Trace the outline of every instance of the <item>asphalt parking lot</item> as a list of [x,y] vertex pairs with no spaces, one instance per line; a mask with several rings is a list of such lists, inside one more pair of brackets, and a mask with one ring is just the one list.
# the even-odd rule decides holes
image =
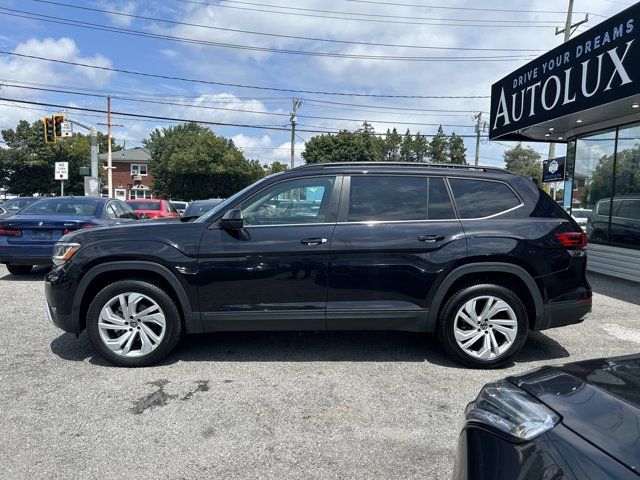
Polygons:
[[640,349],[640,285],[593,274],[589,276],[595,291],[593,312],[583,324],[532,334],[513,366],[495,371],[468,370],[450,362],[431,336],[399,333],[229,333],[190,337],[161,365],[144,369],[113,368],[92,353],[85,334],[78,337],[60,332],[47,321],[43,308],[42,270],[26,277],[13,277],[0,265],[0,312],[4,331],[0,338],[0,425],[0,470],[6,479],[73,478],[298,478],[435,479],[450,478],[462,411],[484,383],[545,364],[633,353]]

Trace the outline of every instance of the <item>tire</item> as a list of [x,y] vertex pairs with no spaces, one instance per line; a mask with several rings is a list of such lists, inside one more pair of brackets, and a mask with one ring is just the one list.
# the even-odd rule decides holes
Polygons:
[[[89,307],[86,320],[89,339],[92,345],[99,355],[114,365],[125,367],[142,367],[152,365],[162,360],[175,348],[181,337],[182,331],[181,318],[175,303],[165,291],[157,286],[142,280],[122,280],[107,286],[97,294]],[[129,316],[124,309],[131,309]],[[145,310],[148,314],[140,316]],[[125,308],[121,305],[124,298]]]
[[[505,287],[492,284],[480,284],[462,288],[451,296],[442,308],[437,325],[437,335],[447,353],[460,363],[475,368],[494,368],[506,363],[523,348],[528,332],[528,317],[526,309],[515,293]],[[487,304],[489,304],[487,313],[494,313],[483,318]],[[472,313],[475,308],[475,319]],[[465,315],[471,322],[465,320]]]
[[31,273],[33,266],[31,265],[17,265],[7,264],[6,266],[8,271],[13,275],[26,275]]

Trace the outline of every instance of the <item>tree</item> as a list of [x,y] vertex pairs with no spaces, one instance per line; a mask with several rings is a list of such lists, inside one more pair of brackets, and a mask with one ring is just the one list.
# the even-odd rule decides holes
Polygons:
[[[79,172],[79,166],[90,166],[90,135],[75,133],[72,137],[58,140],[57,144],[44,144],[42,121],[37,121],[31,124],[24,120],[19,122],[15,129],[2,130],[2,136],[8,148],[2,151],[1,174],[5,179],[3,183],[10,193],[18,195],[30,195],[37,193],[44,195],[53,195],[59,192],[59,182],[54,179],[55,162],[69,162],[69,178],[65,183],[65,193],[72,195],[84,195],[84,178]],[[98,137],[98,143],[100,151],[107,151],[106,136],[99,132]],[[112,141],[112,149],[115,151],[120,149]]]
[[436,163],[447,163],[450,161],[449,150],[449,142],[441,126],[439,126],[437,133],[433,138],[431,142],[431,146],[430,150],[431,156],[431,160]]
[[257,160],[247,160],[231,140],[214,134],[210,129],[191,122],[161,129],[155,129],[143,143],[151,155],[151,168],[154,173],[154,191],[158,196],[191,199],[199,199],[217,197],[228,197],[264,176],[266,172]]
[[519,142],[516,146],[504,152],[503,156],[505,161],[506,169],[513,173],[527,177],[541,180],[542,176],[542,170],[541,155],[530,147],[524,147]]
[[287,165],[283,163],[277,161],[273,161],[270,165],[265,165],[264,168],[267,175],[283,172],[287,169]]
[[403,143],[403,137],[398,133],[396,128],[394,126],[393,130],[387,130],[386,137],[384,141],[385,147],[385,159],[388,161],[399,161],[401,153],[401,146]]
[[306,163],[347,162],[383,161],[385,157],[385,141],[377,136],[371,126],[365,122],[361,128],[354,132],[343,130],[336,134],[324,134],[313,137],[306,142],[302,156]]
[[431,154],[431,146],[426,136],[418,132],[414,137],[412,141],[412,148],[414,157],[416,162],[424,162],[428,161]]
[[458,136],[453,132],[449,140],[449,163],[456,164],[460,164],[467,165],[466,154],[466,148],[463,141],[462,137]]
[[415,162],[416,160],[414,141],[409,129],[408,129],[403,137],[400,148],[400,160],[404,162]]

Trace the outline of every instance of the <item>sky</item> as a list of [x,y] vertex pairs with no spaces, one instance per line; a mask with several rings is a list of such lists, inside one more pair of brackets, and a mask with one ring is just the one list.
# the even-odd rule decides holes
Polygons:
[[[296,164],[304,163],[300,157],[305,141],[318,132],[358,128],[365,119],[383,134],[389,128],[433,135],[441,123],[446,133],[463,134],[469,162],[475,155],[474,114],[481,112],[488,123],[491,84],[562,42],[562,36],[555,36],[555,27],[564,25],[568,0],[514,0],[492,1],[450,0],[187,0],[18,0],[0,0],[0,93],[0,129],[12,128],[22,119],[31,121],[65,109],[50,106],[12,103],[8,99],[63,105],[71,118],[94,124],[107,122],[103,113],[73,110],[73,106],[104,111],[108,94],[114,112],[236,125],[209,125],[215,133],[233,139],[248,157],[266,164],[275,161],[289,163],[290,151],[289,115],[293,98],[300,98],[296,143]],[[113,115],[113,135],[118,145],[139,146],[154,128],[168,127],[177,121]],[[582,20],[589,11],[589,22],[577,32],[588,29],[633,4],[630,0],[575,0],[573,21]],[[514,143],[481,141],[480,164],[503,166],[502,153]],[[546,158],[548,144],[529,144]],[[560,144],[555,152],[561,156],[566,149]],[[151,75],[134,75],[123,70]],[[58,60],[53,62],[27,56]]]

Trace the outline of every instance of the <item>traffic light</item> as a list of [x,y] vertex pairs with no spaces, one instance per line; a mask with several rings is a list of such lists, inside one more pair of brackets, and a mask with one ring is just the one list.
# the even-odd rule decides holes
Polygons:
[[53,115],[53,119],[54,131],[55,139],[62,138],[62,124],[65,120],[65,119],[63,115]]
[[48,117],[44,117],[43,121],[44,127],[44,138],[46,144],[54,144],[56,143],[54,123],[53,115]]

